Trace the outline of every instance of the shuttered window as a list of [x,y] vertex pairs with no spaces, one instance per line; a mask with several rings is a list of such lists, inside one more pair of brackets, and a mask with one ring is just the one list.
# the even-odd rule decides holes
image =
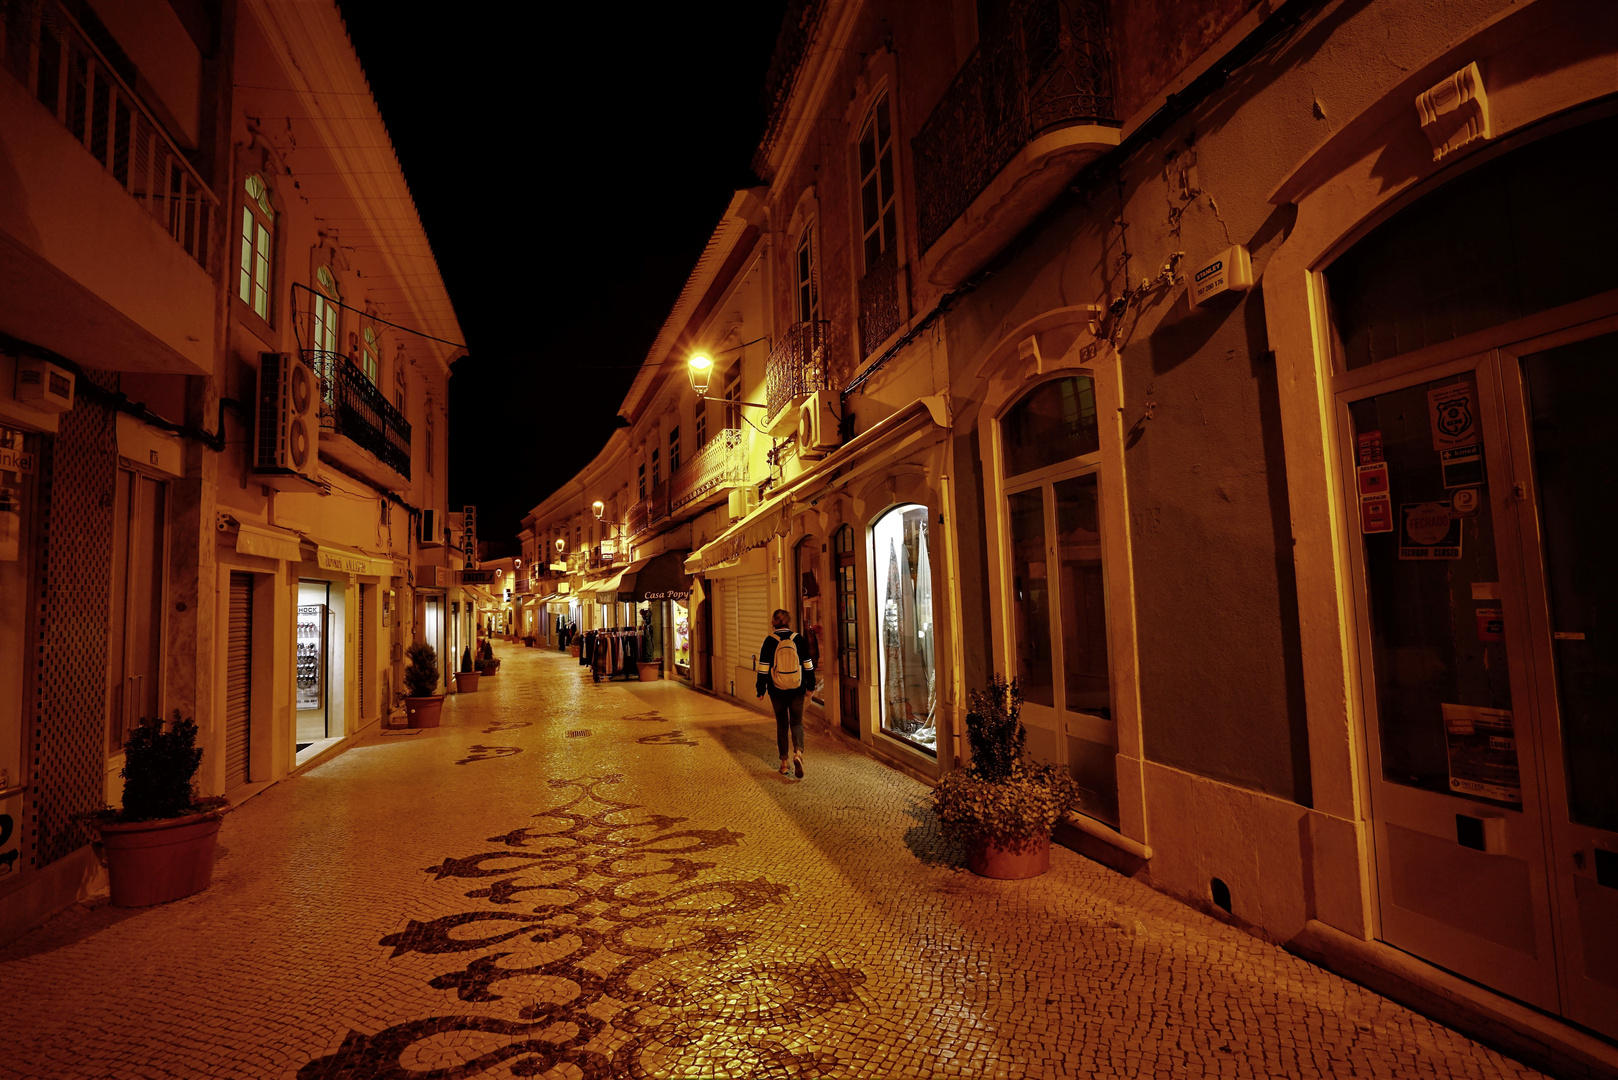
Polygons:
[[252,596],[253,574],[232,571],[229,582],[229,600],[226,687],[226,745],[225,782],[227,790],[250,780],[250,698],[252,667],[251,643],[252,635]]

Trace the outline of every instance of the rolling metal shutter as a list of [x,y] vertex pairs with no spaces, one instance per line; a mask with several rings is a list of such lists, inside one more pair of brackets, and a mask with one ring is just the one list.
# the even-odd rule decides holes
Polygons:
[[735,578],[732,583],[738,599],[740,640],[735,662],[739,666],[753,666],[764,638],[771,632],[771,607],[768,597],[768,575],[761,574]]
[[368,593],[370,587],[362,587],[360,591],[361,601],[359,605],[357,658],[360,668],[360,674],[356,681],[358,686],[359,698],[359,714],[362,725],[368,716],[366,708],[367,698],[366,687],[367,681],[366,660],[367,614],[369,598]]
[[228,789],[249,781],[250,736],[250,691],[252,672],[251,644],[253,574],[231,571],[229,587],[226,693],[226,744],[225,785]]
[[722,610],[722,634],[720,651],[727,665],[733,666],[738,662],[736,658],[740,635],[738,622],[737,591],[733,580],[725,580],[716,583],[719,591],[719,603],[715,605],[716,610]]

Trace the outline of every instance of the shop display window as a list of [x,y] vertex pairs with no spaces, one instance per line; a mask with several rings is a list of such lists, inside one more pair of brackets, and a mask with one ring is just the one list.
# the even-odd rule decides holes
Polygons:
[[878,667],[882,729],[930,753],[936,753],[936,673],[928,513],[926,506],[913,504],[897,506],[878,519],[872,530],[879,640]]

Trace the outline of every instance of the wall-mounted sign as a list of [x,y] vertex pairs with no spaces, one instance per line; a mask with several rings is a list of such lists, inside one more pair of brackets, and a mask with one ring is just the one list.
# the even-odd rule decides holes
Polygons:
[[467,505],[463,511],[463,554],[467,568],[477,569],[479,565],[477,554],[477,512],[475,506]]
[[465,585],[492,585],[498,580],[499,572],[495,570],[486,570],[474,568],[457,572],[458,583]]
[[323,569],[353,574],[366,574],[370,572],[371,562],[369,558],[344,554],[321,547],[317,552],[317,565]]
[[1245,246],[1235,245],[1217,254],[1192,272],[1188,298],[1191,306],[1198,306],[1228,291],[1240,291],[1250,289],[1254,283],[1249,254]]

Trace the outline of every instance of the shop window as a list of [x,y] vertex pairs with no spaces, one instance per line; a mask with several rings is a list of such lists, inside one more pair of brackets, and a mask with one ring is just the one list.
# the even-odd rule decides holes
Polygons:
[[[814,661],[817,673],[821,670],[822,617],[821,612],[821,592],[817,567],[817,538],[809,537],[802,540],[794,549],[794,567],[798,598],[797,625],[808,646],[808,658]],[[824,679],[820,678],[812,698],[818,704],[823,704]]]
[[929,511],[924,505],[908,504],[892,508],[873,524],[872,570],[876,588],[878,642],[877,657],[881,724],[884,731],[931,753],[936,753],[936,682],[931,568],[929,546]]
[[127,469],[118,469],[114,497],[112,586],[108,650],[109,687],[107,733],[109,754],[118,752],[137,723],[142,719],[162,716],[163,623],[167,524],[167,483]]
[[861,132],[858,145],[862,234],[865,271],[869,272],[896,240],[897,221],[891,124],[888,96],[884,93],[871,108]]
[[268,188],[261,176],[255,173],[247,176],[244,183],[245,193],[242,215],[242,243],[239,273],[238,298],[263,319],[269,320],[272,284],[274,231],[276,218]]
[[668,458],[668,465],[671,476],[680,468],[681,458],[680,430],[677,424],[670,430],[668,440],[669,447]]

